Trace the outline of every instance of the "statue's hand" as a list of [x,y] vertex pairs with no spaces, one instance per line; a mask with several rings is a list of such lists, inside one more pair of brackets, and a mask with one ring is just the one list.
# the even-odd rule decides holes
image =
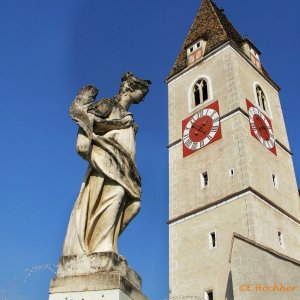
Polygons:
[[132,127],[134,123],[134,121],[132,117],[132,115],[127,115],[121,119],[122,124],[127,128],[128,127]]

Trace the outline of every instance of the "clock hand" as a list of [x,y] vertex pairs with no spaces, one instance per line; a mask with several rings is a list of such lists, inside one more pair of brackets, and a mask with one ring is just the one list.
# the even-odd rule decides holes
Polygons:
[[201,131],[202,127],[206,126],[207,122],[205,119],[204,123],[203,121],[200,127],[198,127],[195,125],[191,126],[193,127],[197,128],[196,129]]
[[205,129],[203,132],[202,128],[202,124],[200,127],[198,127],[194,124],[193,123],[192,128],[195,128],[196,129],[195,134],[196,135],[200,134],[199,133],[199,131],[203,133],[204,135],[206,133]]
[[196,129],[195,134],[196,135],[200,134],[199,133],[199,128],[194,124],[193,123],[192,128],[195,128]]
[[258,128],[261,132],[261,128],[262,130],[264,128],[264,124],[262,124],[261,120],[258,115],[257,117],[256,115],[256,119],[259,124]]
[[265,125],[261,126],[259,126],[259,130],[265,129],[263,130],[267,131],[267,129]]
[[205,126],[206,126],[207,121],[206,120],[203,122],[202,123],[198,130],[201,131],[204,135],[206,132],[205,128],[203,132],[202,128]]
[[[203,128],[201,127],[206,126],[207,122],[207,121],[206,119],[203,123],[202,121],[202,126],[199,128]],[[203,132],[201,133],[206,133],[206,130],[203,131],[205,132],[201,131]]]
[[195,134],[196,135],[200,134],[199,133],[199,128],[194,124],[193,123],[192,128],[195,128],[196,129]]
[[260,125],[259,127],[258,125],[258,129],[261,131],[262,130],[266,130],[264,131],[268,132],[267,128],[264,122],[262,122],[260,118],[257,116],[256,115],[256,119]]
[[[265,129],[265,133],[269,138],[270,134],[269,136],[269,130],[268,130],[266,125],[257,115],[256,118],[257,122],[258,120],[259,126],[258,124],[258,129],[260,132],[261,134],[263,129],[264,131]],[[263,138],[265,139],[264,136]]]

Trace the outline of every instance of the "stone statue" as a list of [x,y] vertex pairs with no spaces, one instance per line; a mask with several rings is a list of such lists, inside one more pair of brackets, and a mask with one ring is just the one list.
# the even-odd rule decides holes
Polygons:
[[123,77],[118,95],[110,99],[103,99],[95,101],[98,91],[95,86],[89,85],[82,88],[77,95],[70,108],[70,116],[79,126],[77,141],[77,152],[90,163],[79,194],[71,215],[63,249],[63,256],[82,255],[103,252],[118,252],[117,247],[118,237],[140,210],[141,180],[135,162],[135,136],[137,132],[137,126],[134,122],[132,114],[128,110],[131,104],[139,104],[147,94],[151,82],[135,77],[131,72],[127,72]]

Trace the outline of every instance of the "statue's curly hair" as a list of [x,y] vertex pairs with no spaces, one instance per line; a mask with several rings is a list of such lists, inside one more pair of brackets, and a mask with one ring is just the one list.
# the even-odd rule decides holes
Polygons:
[[146,80],[135,77],[132,72],[126,72],[121,79],[121,84],[119,92],[120,94],[123,92],[136,90],[134,89],[141,89],[145,91],[145,94],[149,93],[148,92],[149,86],[151,83],[151,81],[150,80]]

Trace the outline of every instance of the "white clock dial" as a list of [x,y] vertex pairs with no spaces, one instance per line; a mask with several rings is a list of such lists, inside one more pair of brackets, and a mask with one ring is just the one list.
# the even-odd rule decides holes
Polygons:
[[217,132],[219,128],[220,124],[220,118],[218,113],[215,109],[207,108],[201,110],[192,116],[192,117],[186,125],[183,132],[183,142],[186,147],[191,150],[197,150],[205,146],[213,139]]
[[273,148],[275,144],[275,140],[271,125],[265,116],[259,109],[255,107],[252,107],[248,109],[250,125],[254,133],[257,138],[266,148],[271,149]]

